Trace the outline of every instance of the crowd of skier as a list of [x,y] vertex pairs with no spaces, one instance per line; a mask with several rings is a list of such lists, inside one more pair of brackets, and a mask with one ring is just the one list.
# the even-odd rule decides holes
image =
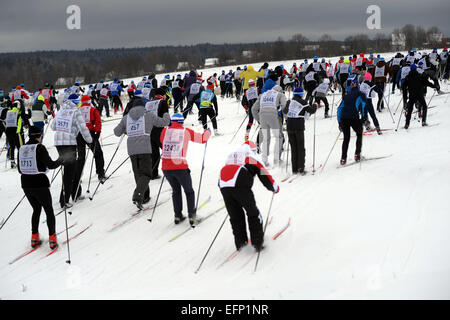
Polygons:
[[[266,168],[281,166],[286,132],[290,154],[292,175],[305,175],[305,120],[312,116],[316,118],[319,108],[323,106],[324,118],[333,117],[334,99],[338,100],[336,114],[339,129],[343,136],[340,164],[346,165],[351,129],[356,133],[355,162],[361,161],[362,142],[364,130],[374,130],[379,134],[383,133],[375,111],[380,112],[389,107],[387,96],[401,90],[405,120],[404,128],[408,130],[415,105],[423,126],[427,126],[427,87],[433,88],[437,94],[442,94],[440,82],[449,80],[448,51],[446,47],[440,52],[435,48],[429,53],[412,50],[405,56],[399,53],[389,59],[378,55],[362,53],[340,58],[335,64],[315,56],[312,61],[305,60],[300,64],[293,63],[288,72],[283,64],[271,69],[266,62],[257,71],[250,65],[212,75],[204,79],[202,74],[193,70],[183,75],[165,76],[159,84],[154,72],[137,83],[133,81],[127,84],[116,77],[111,83],[103,79],[85,88],[77,81],[60,93],[48,83],[32,94],[21,84],[6,93],[0,90],[0,137],[6,135],[5,149],[11,168],[18,168],[25,195],[33,209],[31,246],[35,247],[41,244],[38,227],[42,207],[46,213],[50,248],[55,249],[58,245],[55,232],[55,218],[50,190],[51,183],[46,175],[48,170],[61,168],[62,184],[59,201],[62,209],[68,210],[78,201],[83,199],[81,181],[86,164],[86,146],[92,151],[99,185],[108,181],[101,140],[103,122],[115,115],[122,116],[112,133],[121,138],[117,150],[123,138],[127,136],[127,150],[136,183],[131,199],[140,211],[150,200],[149,180],[166,179],[171,186],[175,225],[183,221],[182,189],[187,199],[187,213],[191,226],[198,224],[196,197],[187,159],[189,141],[207,145],[212,134],[219,136],[218,124],[219,102],[229,98],[238,100],[247,114],[241,125],[247,121],[243,143],[227,157],[221,170],[218,184],[228,212],[237,251],[248,243],[246,221],[247,217],[251,243],[258,252],[264,247],[263,221],[251,189],[256,175],[269,191],[277,194],[281,188]],[[54,141],[59,157],[53,161],[42,141],[49,127],[54,133]],[[183,125],[186,119],[195,115],[204,132],[199,133]],[[253,142],[249,135],[256,123],[257,137]],[[330,93],[333,99],[330,113]],[[273,139],[273,152],[269,151]]]

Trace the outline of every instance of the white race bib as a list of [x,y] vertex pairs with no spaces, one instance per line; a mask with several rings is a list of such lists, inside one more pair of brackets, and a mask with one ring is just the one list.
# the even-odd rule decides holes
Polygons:
[[305,77],[305,79],[307,82],[310,81],[315,81],[314,77],[315,73],[313,72],[309,72]]
[[340,73],[343,74],[347,74],[349,71],[349,66],[350,68],[349,64],[343,63],[340,66]]
[[71,134],[72,123],[75,110],[70,110],[62,109],[56,114],[55,121],[55,131],[62,132],[69,134]]
[[19,160],[20,158],[19,164],[20,170],[22,174],[31,175],[35,175],[40,174],[46,172],[39,172],[37,165],[36,154],[37,144],[32,144],[30,145],[24,145],[20,147],[19,152]]
[[261,97],[260,105],[261,109],[277,109],[276,106],[276,98],[278,94],[279,93],[273,90],[268,90],[270,91],[265,92]]
[[247,100],[250,100],[257,99],[258,95],[257,89],[256,87],[253,87],[249,88],[246,92]]
[[7,112],[6,119],[5,118],[6,127],[17,127],[18,111],[16,110],[11,110]]
[[165,134],[162,147],[162,159],[185,159],[182,154],[184,142],[185,129],[172,129],[168,128]]
[[195,83],[191,85],[190,90],[190,95],[195,95],[199,93],[201,85],[199,83]]
[[146,103],[145,108],[147,112],[150,112],[157,116],[158,112],[158,109],[160,100],[154,100]]
[[375,77],[384,77],[385,75],[385,66],[381,67],[376,66],[375,69]]
[[87,123],[91,122],[90,117],[90,108],[92,107],[88,106],[84,106],[80,108],[80,110],[82,114],[85,121],[85,123]]
[[145,131],[145,120],[144,116],[142,116],[136,120],[132,119],[129,114],[128,116],[127,114],[127,134],[129,137],[133,137],[142,136],[146,134]]
[[294,100],[291,100],[291,101],[289,105],[288,115],[287,113],[288,118],[304,118],[305,116],[300,115],[300,113],[303,109],[305,106]]

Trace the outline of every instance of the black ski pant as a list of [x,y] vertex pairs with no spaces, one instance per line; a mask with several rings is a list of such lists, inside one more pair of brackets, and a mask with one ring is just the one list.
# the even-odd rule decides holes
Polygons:
[[[99,134],[92,131],[90,131],[93,140],[92,144],[88,145],[90,149],[93,153],[94,158],[96,167],[96,174],[102,176],[105,174],[104,167],[104,158],[101,146],[99,139]],[[81,177],[81,169],[85,166],[86,156],[86,146],[87,144],[81,134],[80,132],[77,137],[77,150],[78,154],[77,163],[77,175],[76,179],[77,183]]]
[[419,96],[411,95],[410,96],[406,106],[406,111],[407,109],[406,116],[406,125],[408,125],[409,127],[411,116],[412,116],[413,108],[416,103],[420,104],[421,108],[422,116],[422,123],[426,122],[427,114],[427,109],[428,109],[424,96],[418,95]]
[[17,148],[17,152],[20,148],[21,144],[21,138],[23,143],[23,135],[17,133],[17,127],[7,127],[5,132],[6,134],[6,139],[9,145],[8,156],[11,161],[15,160],[15,151]]
[[105,98],[100,98],[99,100],[98,109],[101,117],[103,109],[105,109],[106,115],[108,117],[110,117],[110,113],[108,100]]
[[385,82],[383,82],[377,81],[375,84],[378,89],[374,90],[376,91],[378,95],[377,110],[380,111],[384,108],[384,98]]
[[235,90],[236,98],[239,99],[241,94],[242,84],[241,80],[234,80]]
[[293,174],[304,171],[305,161],[304,133],[304,130],[297,130],[293,131],[289,130],[288,133],[289,142],[291,149],[291,154],[292,170]]
[[251,242],[253,246],[258,247],[262,246],[263,242],[263,222],[262,217],[256,205],[254,194],[250,188],[225,187],[226,188],[221,188],[222,197],[223,196],[226,208],[229,215],[235,243],[237,249],[241,247],[248,241],[246,222],[245,216],[247,215],[248,227],[249,227]]
[[248,122],[246,129],[246,132],[249,133],[253,124],[254,120],[254,118],[252,112],[252,107],[256,101],[258,99],[252,99],[248,101],[248,108],[247,112],[249,117]]
[[[60,195],[60,204],[63,208],[65,204],[69,202],[71,195],[73,200],[77,198],[75,196],[76,191],[75,180],[77,161],[77,145],[65,145],[63,146],[56,146],[59,156],[63,159],[62,178],[62,187]],[[79,193],[81,193],[81,189],[80,187]]]
[[347,159],[347,153],[351,135],[350,132],[351,127],[355,132],[357,137],[355,154],[361,154],[363,129],[362,125],[361,120],[357,119],[342,119],[340,124],[344,137],[342,148],[342,154],[341,159]]
[[136,155],[131,155],[130,157],[136,185],[136,187],[133,193],[132,201],[136,201],[142,203],[146,200],[150,198],[150,194],[149,183],[151,179],[152,175],[152,159],[151,154],[138,154]]
[[152,160],[152,178],[156,178],[159,175],[158,170],[161,155],[160,154],[160,149],[162,149],[162,145],[160,139],[161,133],[163,129],[164,128],[154,127],[152,129],[150,139],[151,137],[151,144],[152,152],[151,156]]
[[175,217],[182,218],[183,205],[181,188],[183,188],[186,198],[188,213],[189,218],[196,216],[195,197],[195,193],[192,185],[192,181],[190,173],[190,169],[183,169],[179,170],[165,170],[162,172],[172,188],[172,199]]
[[118,108],[120,107],[123,112],[123,105],[122,103],[119,95],[114,95],[112,98],[113,107],[114,111],[114,113],[116,113]]
[[183,103],[183,96],[180,89],[173,89],[172,92],[174,100],[174,112],[177,112],[179,109],[182,113],[184,108]]
[[55,234],[55,218],[52,203],[52,198],[51,193],[49,188],[24,188],[24,193],[30,204],[33,209],[33,212],[31,221],[32,229],[32,233],[34,234],[39,232],[39,221],[42,209],[43,208],[45,212],[46,216],[47,225],[49,233],[49,236]]
[[316,96],[315,98],[315,102],[318,104],[320,104],[321,100],[324,103],[325,107],[325,114],[328,114],[329,110],[329,104],[327,98],[325,97]]
[[217,129],[217,126],[216,113],[212,107],[202,107],[204,108],[200,108],[199,117],[205,131],[208,127],[207,121],[207,117],[209,117],[212,123],[214,129]]
[[370,116],[375,126],[375,127],[379,127],[379,123],[375,113],[374,108],[372,103],[372,99],[367,99],[366,102],[365,108]]
[[192,109],[194,102],[199,110],[200,110],[200,105],[198,101],[190,100],[192,101],[188,101],[186,108],[183,111],[184,120],[185,119],[187,119],[187,116]]
[[226,91],[226,82],[224,81],[220,81],[221,95],[222,99],[225,95]]

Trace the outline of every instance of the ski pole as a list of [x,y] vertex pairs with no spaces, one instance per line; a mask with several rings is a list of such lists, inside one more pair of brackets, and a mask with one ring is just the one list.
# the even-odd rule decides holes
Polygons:
[[435,95],[436,94],[436,90],[434,90],[433,94],[428,103],[427,106],[430,106],[431,101]]
[[[268,221],[270,214],[273,201],[275,193],[276,192],[273,192],[270,204],[268,213],[267,215],[265,224],[263,232],[263,239],[264,237],[268,223]],[[254,269],[254,271],[255,273],[258,265],[260,254],[261,251],[258,251],[257,258]]]
[[[68,260],[66,260],[66,263],[70,264],[71,262],[70,253],[70,249],[68,231],[67,212],[67,208],[65,204],[64,209],[65,216],[66,234],[66,238],[68,254]],[[65,200],[65,190],[64,185],[62,189],[63,194],[64,202]],[[61,170],[62,179],[64,182],[64,169]]]
[[228,212],[224,219],[219,229],[214,237],[212,242],[211,243],[202,260],[200,264],[196,270],[195,273],[199,273],[198,272],[200,269],[207,256],[215,241],[221,230],[225,223],[228,216]]
[[12,211],[0,227],[0,231],[6,223],[18,207],[24,199],[25,197],[25,195],[23,195],[23,196],[19,202]]
[[248,116],[248,113],[245,118],[244,118],[242,122],[236,131],[233,137],[229,143],[230,144],[232,143],[235,137],[239,131],[240,127],[241,128]]
[[321,172],[323,172],[325,165],[326,165],[329,158],[339,138],[341,133],[341,131],[339,131],[339,133],[333,145],[331,150],[330,151],[330,152],[327,157],[325,163],[324,161],[324,165],[322,167]]
[[204,153],[203,157],[201,173],[199,182],[199,186],[198,188],[196,204],[195,209],[196,209],[195,212],[197,212],[198,204],[200,196],[200,191],[202,180],[203,173],[204,169],[204,165],[206,153],[207,145],[208,142],[206,142],[205,145]]
[[111,163],[115,156],[118,150],[120,145],[123,140],[123,139],[125,136],[126,135],[122,135],[117,146],[115,151],[112,157],[111,158],[109,163],[106,169],[105,168],[105,173],[106,173],[108,169],[111,164]]
[[289,140],[289,136],[288,134],[287,145],[287,149],[286,164],[286,173],[288,172],[288,168],[289,156],[289,151],[290,145]]
[[331,103],[332,107],[331,113],[330,116],[330,120],[332,118],[332,114],[334,105],[335,94],[333,94],[332,101],[332,105]]
[[[129,155],[112,173],[108,176],[104,182],[106,182],[120,167],[129,159]],[[92,196],[88,198],[92,201],[101,183],[99,182],[97,185],[97,186]]]
[[159,189],[155,203],[153,209],[151,217],[148,219],[146,219],[150,222],[152,222],[153,217],[155,212],[155,210],[157,206],[160,194],[162,187],[165,177],[164,175],[162,178],[162,179]]
[[399,102],[393,114],[395,115],[400,105],[400,104],[403,100],[403,95],[402,98]]
[[395,124],[395,121],[391,111],[388,103],[387,102],[385,97],[383,95],[383,98],[386,104],[392,119],[394,124]]
[[76,203],[78,200],[78,196],[77,198],[79,187],[80,189],[81,181],[83,174],[86,162],[87,157],[88,159],[89,154],[90,153],[88,153],[83,164],[82,170],[81,170],[79,179],[75,193],[75,199],[74,203]]
[[314,113],[314,117],[313,136],[313,168],[312,172],[314,176],[315,170],[315,153],[316,131],[316,112]]
[[89,191],[91,179],[93,166],[94,161],[95,157],[95,152],[97,144],[99,140],[97,139],[94,144],[94,147],[92,153],[93,151],[93,157],[91,163],[89,179],[87,191],[85,192],[90,193],[90,189]]
[[404,111],[402,109],[400,112],[400,116],[398,121],[397,128],[394,130],[397,132],[399,127],[402,115]]

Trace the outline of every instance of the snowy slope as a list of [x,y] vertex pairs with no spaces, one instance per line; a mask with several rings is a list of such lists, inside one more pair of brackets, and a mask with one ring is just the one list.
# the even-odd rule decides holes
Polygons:
[[[393,154],[388,158],[337,169],[342,141],[338,141],[325,168],[289,183],[280,183],[281,191],[275,196],[265,237],[267,248],[261,255],[257,272],[253,273],[256,257],[250,245],[229,262],[218,268],[235,249],[231,229],[227,220],[199,273],[194,273],[227,214],[224,209],[174,241],[169,240],[188,227],[188,222],[174,226],[169,184],[163,184],[160,201],[169,200],[157,208],[152,223],[147,221],[153,212],[149,210],[119,228],[110,230],[136,212],[131,200],[134,182],[129,161],[117,171],[113,178],[100,187],[93,201],[85,200],[74,207],[72,215],[68,215],[69,233],[71,237],[93,223],[91,227],[70,243],[71,265],[67,264],[67,246],[62,244],[66,237],[64,232],[58,236],[61,247],[55,254],[45,257],[49,250],[47,243],[35,252],[12,264],[8,263],[29,248],[31,208],[25,198],[0,233],[0,299],[321,299],[450,299],[450,257],[447,246],[450,236],[447,230],[450,221],[448,198],[450,191],[450,149],[446,140],[450,132],[450,115],[448,95],[434,95],[427,122],[439,125],[423,128],[413,120],[409,130],[386,131],[384,135],[366,135],[363,142],[363,154],[368,157]],[[219,171],[227,155],[242,143],[245,130],[243,125],[232,144],[230,139],[246,115],[237,101],[219,98],[219,130],[225,135],[212,138],[207,146],[202,188],[200,192],[200,204],[210,195],[213,199],[197,213],[203,216],[221,207],[223,203],[217,184]],[[16,171],[5,169],[4,152],[0,164],[0,220],[5,219],[21,198],[20,178]],[[323,108],[316,114],[316,166],[323,164],[339,132],[335,118],[323,119]],[[205,146],[190,143],[188,158],[196,196]],[[110,134],[118,121],[104,122],[103,137],[105,163],[109,162],[120,139]],[[265,222],[272,195],[256,180],[253,191]],[[307,167],[311,169],[312,161],[314,116],[306,124],[305,140],[307,152]],[[396,129],[388,110],[377,114],[383,129]],[[112,172],[127,156],[125,139],[108,171]],[[62,181],[58,176],[51,188],[55,210],[59,212],[58,197]],[[53,142],[53,133],[49,130],[44,142],[53,158],[58,157]],[[89,154],[82,184],[84,193],[87,188],[91,154]],[[155,180],[150,185],[153,204],[162,180]],[[279,182],[286,174],[283,167],[270,170]],[[57,217],[57,231],[64,231],[66,217],[62,214]],[[190,115],[185,124],[200,131],[195,115]],[[389,99],[392,113],[402,97],[398,93]],[[284,227],[290,218],[291,226],[278,238],[272,241],[272,236]],[[40,223],[41,238],[47,239],[47,225]],[[90,186],[91,194],[98,183],[94,174]],[[354,151],[354,137],[349,147],[349,160]],[[204,71],[207,76],[222,69]],[[334,115],[339,97],[335,96]],[[427,102],[434,93],[429,89]],[[287,69],[292,62],[284,62]],[[448,92],[447,84],[441,88]]]

